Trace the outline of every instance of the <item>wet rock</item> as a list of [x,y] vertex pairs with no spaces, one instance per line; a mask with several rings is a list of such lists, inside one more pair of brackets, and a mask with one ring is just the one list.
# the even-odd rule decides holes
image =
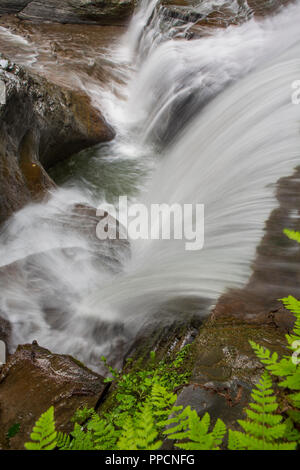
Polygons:
[[[58,431],[70,432],[72,425],[70,419],[78,407],[95,407],[105,388],[102,377],[88,369],[70,356],[53,354],[46,349],[40,347],[36,344],[19,346],[16,351],[2,368],[0,376],[0,418],[1,422],[0,443],[2,448],[24,449],[24,444],[28,439],[33,426],[37,418],[52,405],[54,406],[56,423]],[[6,436],[7,431],[16,423],[20,423],[20,431],[8,442]]]
[[168,8],[164,7],[162,11],[163,15],[166,19],[174,19],[178,20],[179,23],[195,23],[203,18],[202,14],[190,9],[189,7],[183,6],[174,6],[170,8]]
[[192,373],[189,384],[178,391],[178,404],[185,406],[189,405],[202,416],[205,412],[209,412],[213,421],[220,418],[231,428],[237,427],[236,420],[242,417],[244,409],[249,402],[251,390],[259,379],[263,371],[263,367],[252,350],[248,341],[252,340],[273,351],[277,351],[281,355],[286,354],[285,337],[283,332],[271,325],[250,325],[236,319],[214,319],[210,317],[200,329],[190,351],[189,367],[191,367]]
[[72,91],[49,82],[45,79],[40,77],[9,61],[3,59],[0,65],[0,81],[3,85],[5,92],[0,105],[0,184],[1,188],[0,203],[0,223],[4,221],[15,211],[19,209],[31,200],[39,200],[44,197],[48,190],[55,186],[45,170],[70,155],[97,143],[110,140],[114,137],[114,132],[97,110],[93,108],[88,97],[80,91]]
[[30,0],[2,0],[0,6],[0,15],[8,13],[17,13],[23,9],[25,7],[26,7]]
[[225,319],[236,319],[236,321],[242,321],[246,324],[259,325],[268,325],[278,329],[285,333],[289,333],[292,331],[295,321],[294,315],[281,306],[276,306],[279,302],[270,296],[264,300],[274,304],[273,310],[263,305],[259,296],[255,297],[255,291],[249,292],[246,287],[244,291],[231,291],[220,298],[215,309],[212,313],[212,318]]
[[[75,204],[72,208],[70,218],[68,225],[69,227],[73,227],[72,226],[91,239],[99,242],[99,240],[96,235],[97,235],[97,226],[99,222],[105,219],[106,223],[104,227],[104,231],[108,232],[110,228],[116,227],[116,240],[124,242],[124,247],[129,247],[129,243],[127,239],[126,240],[127,234],[125,227],[119,223],[119,221],[114,218],[107,212],[103,210],[101,215],[97,215],[97,210],[93,207],[86,204]],[[120,237],[123,236],[123,239]]]
[[251,9],[255,16],[264,16],[270,14],[276,13],[280,8],[286,5],[292,1],[290,0],[273,0],[269,1],[261,0],[247,0],[248,5],[250,9]]
[[161,309],[159,314],[153,316],[141,326],[130,346],[127,351],[126,357],[129,357],[139,361],[139,363],[147,363],[151,351],[155,351],[157,359],[163,359],[172,356],[181,350],[185,345],[190,344],[194,341],[198,334],[199,329],[203,321],[201,317],[189,312],[185,313],[181,311],[177,316],[172,312]]
[[[83,89],[88,93],[95,87],[112,90],[120,83],[126,83],[124,73],[128,67],[124,64],[121,66],[111,59],[107,51],[112,49],[120,40],[125,31],[126,26],[105,26],[81,24],[37,23],[19,19],[12,15],[3,15],[0,19],[0,31],[1,53],[10,60],[26,67],[34,73],[44,77],[49,81],[65,88],[79,91]],[[24,41],[12,41],[10,33],[20,36]],[[96,95],[90,95],[93,99]]]
[[258,0],[243,0],[236,2],[224,1],[221,5],[215,2],[208,4],[199,3],[194,0],[163,0],[164,9],[163,13],[166,19],[177,19],[178,25],[190,23],[190,27],[185,36],[187,39],[198,38],[209,33],[211,28],[225,28],[231,25],[238,25],[248,20],[253,17],[260,17],[268,15],[276,14],[280,8],[291,2],[291,0],[272,0],[268,1]]
[[36,22],[46,21],[47,22],[70,23],[81,24],[79,23],[108,25],[115,24],[124,24],[130,16],[134,7],[134,0],[67,0],[63,1],[59,0],[2,0],[0,8],[0,14],[5,14],[9,13],[18,14],[19,18],[26,19]]
[[232,289],[220,297],[213,313],[213,318],[225,319],[231,319],[253,325],[270,325],[287,334],[293,327],[295,318],[289,311],[284,308],[278,299],[291,295],[300,299],[300,245],[293,241],[288,239],[284,233],[285,227],[296,231],[300,230],[299,208],[300,202],[300,171],[298,167],[291,176],[282,178],[277,184],[276,195],[279,207],[272,212],[265,226],[265,233],[257,249],[256,257],[252,266],[252,274],[246,286],[241,289]]
[[222,419],[231,430],[237,426],[236,421],[243,416],[243,411],[249,402],[251,389],[247,383],[236,381],[232,381],[222,386],[218,383],[212,382],[205,386],[197,385],[190,385],[184,388],[179,395],[176,405],[180,405],[184,407],[190,406],[202,417],[205,413],[209,413],[213,423],[218,419]]

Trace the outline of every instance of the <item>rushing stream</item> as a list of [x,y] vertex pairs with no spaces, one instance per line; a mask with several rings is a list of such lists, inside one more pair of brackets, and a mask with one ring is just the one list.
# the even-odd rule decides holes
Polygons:
[[[300,1],[295,2],[272,17],[255,19],[248,17],[247,5],[241,11],[240,2],[199,1],[198,13],[205,14],[217,3],[230,9],[242,22],[225,28],[211,28],[208,33],[190,40],[188,33],[194,26],[192,21],[184,24],[173,18],[164,20],[166,13],[157,0],[142,0],[127,31],[115,41],[115,47],[95,50],[95,58],[104,57],[113,69],[112,86],[104,86],[93,76],[87,77],[84,67],[76,73],[63,74],[58,78],[64,82],[69,80],[85,90],[117,131],[117,137],[113,142],[84,151],[53,169],[51,175],[61,186],[47,203],[29,205],[11,218],[1,232],[0,260],[2,268],[11,264],[0,278],[0,310],[12,321],[14,345],[36,339],[42,345],[56,352],[70,353],[93,367],[98,365],[100,355],[122,350],[150,317],[160,312],[160,317],[170,312],[175,316],[184,314],[183,301],[196,298],[198,315],[205,315],[227,288],[244,286],[249,279],[256,249],[264,233],[264,226],[273,209],[277,207],[276,184],[281,177],[292,175],[300,160],[300,107],[292,103],[292,84],[300,78]],[[117,244],[112,254],[104,243],[103,251],[79,230],[67,229],[72,204],[83,203],[96,207],[103,202],[116,203],[119,195],[128,195],[131,200],[149,205],[155,203],[205,204],[205,244],[201,251],[185,251],[184,240],[132,240],[130,257],[121,244]],[[45,59],[47,49],[43,49],[43,58],[38,57],[38,47],[0,27],[0,38],[17,48],[17,41],[22,47],[23,63],[47,75],[59,66]]]

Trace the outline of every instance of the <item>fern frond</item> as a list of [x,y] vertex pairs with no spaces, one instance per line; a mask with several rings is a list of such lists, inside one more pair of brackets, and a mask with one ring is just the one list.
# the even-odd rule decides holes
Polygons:
[[100,418],[96,413],[89,422],[87,426],[87,430],[93,433],[94,446],[96,450],[113,450],[116,445],[118,434],[116,430],[113,425],[105,420]]
[[188,406],[179,414],[169,420],[168,425],[175,424],[175,425],[165,431],[164,434],[168,435],[169,439],[178,440],[188,440],[188,442],[180,442],[176,444],[176,447],[187,450],[217,450],[222,443],[226,430],[225,424],[220,420],[218,420],[212,432],[209,432],[210,422],[210,417],[208,413],[205,414],[201,420],[195,410],[193,410]]
[[289,409],[288,414],[292,420],[296,423],[300,425],[300,411],[296,410],[290,410]]
[[288,418],[285,422],[286,427],[285,438],[286,439],[291,442],[300,442],[300,433],[294,426],[293,420],[290,418]]
[[280,299],[287,310],[291,311],[293,313],[297,316],[298,315],[300,315],[300,301],[295,298],[292,296],[288,296],[288,297]]
[[297,365],[292,361],[292,357],[286,357],[278,361],[278,354],[275,352],[272,354],[268,349],[261,346],[250,340],[250,345],[251,345],[256,355],[259,359],[263,365],[265,365],[267,370],[273,375],[280,377],[290,376],[296,373]]
[[147,401],[152,410],[158,428],[162,428],[166,425],[166,421],[170,415],[176,413],[182,409],[182,406],[174,406],[177,399],[177,395],[169,391],[164,387],[157,383],[154,383],[152,389],[151,393]]
[[135,429],[133,421],[133,420],[129,415],[126,420],[123,426],[120,437],[117,444],[117,448],[120,450],[137,450],[136,442],[135,437]]
[[230,430],[229,435],[228,449],[231,450],[276,450],[296,450],[296,443],[278,443],[263,441],[262,440],[246,434],[238,431],[234,431]]
[[72,450],[93,450],[94,446],[92,437],[91,433],[86,433],[82,427],[77,423],[75,423],[74,429],[71,434],[72,438],[69,449]]
[[70,448],[71,439],[70,436],[64,433],[60,432],[58,432],[57,435],[57,447],[61,450],[69,450]]
[[300,243],[300,232],[292,230],[286,229],[284,229],[283,233],[291,240],[295,241],[299,243]]
[[221,419],[218,419],[212,432],[212,435],[214,443],[217,449],[222,444],[224,437],[227,431],[226,425],[224,423]]
[[[249,409],[246,410],[248,420],[237,420],[244,432],[234,431],[230,431],[229,436],[229,450],[292,450],[297,448],[297,442],[285,442],[287,431],[291,431],[283,421],[283,417],[275,413],[278,407],[272,387],[272,382],[271,378],[267,372],[265,372],[256,386],[252,393],[253,404],[250,404]],[[269,361],[271,356],[270,354],[265,354],[265,350],[255,346],[256,351]]]
[[149,403],[145,403],[140,412],[138,412],[134,418],[129,417],[124,424],[117,446],[119,450],[156,450],[161,447],[162,441],[157,439],[158,437],[158,431],[156,428],[152,409]]
[[45,413],[43,413],[40,417],[36,423],[30,436],[32,442],[25,443],[25,448],[28,450],[52,450],[56,447],[57,443],[57,433],[55,429],[54,413],[54,409],[52,405]]

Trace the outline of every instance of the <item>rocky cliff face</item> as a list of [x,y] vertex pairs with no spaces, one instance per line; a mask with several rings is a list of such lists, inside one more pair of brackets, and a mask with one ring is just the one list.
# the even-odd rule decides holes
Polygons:
[[4,59],[0,63],[0,78],[2,85],[2,92],[0,108],[0,223],[7,219],[13,212],[19,209],[30,200],[40,199],[54,184],[45,170],[59,161],[80,150],[100,142],[111,140],[114,136],[114,132],[101,115],[91,106],[89,98],[79,91],[72,91],[58,86]]
[[3,0],[0,6],[0,14],[16,14],[22,19],[27,19],[36,22],[48,21],[62,23],[78,23],[109,25],[112,24],[124,24],[131,14],[134,7],[134,0],[41,0],[37,1],[25,0]]

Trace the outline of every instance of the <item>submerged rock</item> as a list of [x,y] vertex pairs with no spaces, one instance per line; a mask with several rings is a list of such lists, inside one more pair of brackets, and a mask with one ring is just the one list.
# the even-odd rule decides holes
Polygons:
[[37,1],[27,0],[2,0],[0,7],[0,14],[5,14],[10,13],[17,14],[20,18],[38,22],[45,21],[49,22],[99,24],[105,25],[116,24],[124,24],[131,14],[134,7],[134,0],[41,0]]
[[[19,346],[17,350],[2,368],[0,376],[0,415],[1,419],[0,444],[2,448],[24,449],[24,442],[29,440],[30,433],[35,422],[43,412],[53,405],[55,410],[56,427],[58,431],[70,432],[72,428],[71,418],[79,407],[95,407],[105,388],[102,377],[88,369],[70,356],[53,354],[48,350],[40,347],[35,342],[31,345]],[[19,432],[8,441],[6,434],[11,427],[19,423]]]
[[70,155],[97,143],[110,140],[114,137],[114,132],[97,110],[92,107],[90,100],[83,92],[70,90],[51,83],[35,74],[28,71],[7,60],[3,60],[0,69],[0,83],[4,84],[0,108],[0,185],[2,190],[0,197],[0,223],[4,221],[15,211],[19,209],[31,200],[39,200],[55,185],[45,170]]

